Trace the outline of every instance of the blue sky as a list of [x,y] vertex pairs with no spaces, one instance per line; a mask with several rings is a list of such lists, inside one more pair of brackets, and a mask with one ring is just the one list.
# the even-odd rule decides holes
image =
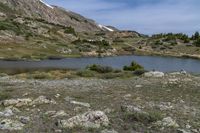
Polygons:
[[43,0],[50,4],[60,6],[72,11],[79,13],[82,15],[92,19],[101,24],[114,26],[120,29],[129,30],[135,30],[141,33],[147,34],[160,33],[175,32],[173,33],[182,32],[190,35],[194,32],[200,30],[200,0]]

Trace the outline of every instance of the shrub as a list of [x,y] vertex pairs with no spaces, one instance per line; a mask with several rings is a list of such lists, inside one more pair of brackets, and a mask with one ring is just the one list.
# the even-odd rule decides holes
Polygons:
[[76,36],[76,33],[73,27],[69,26],[71,27],[67,27],[64,32],[67,34],[71,34]]
[[93,65],[86,67],[90,70],[95,71],[99,73],[108,73],[113,71],[113,68],[108,66],[104,66],[93,64]]
[[200,47],[200,38],[198,39],[193,43],[198,47]]
[[143,66],[142,66],[137,63],[133,61],[130,66],[125,66],[124,65],[123,70],[127,71],[131,71],[142,70],[144,69]]

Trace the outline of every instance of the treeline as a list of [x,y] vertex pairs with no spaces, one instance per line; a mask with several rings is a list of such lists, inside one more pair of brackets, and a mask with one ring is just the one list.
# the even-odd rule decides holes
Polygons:
[[200,36],[199,32],[195,32],[190,38],[188,35],[182,33],[178,33],[176,34],[172,33],[162,34],[164,33],[152,35],[152,37],[150,38],[155,39],[162,39],[162,40],[167,42],[173,40],[179,39],[183,41],[185,43],[189,43],[191,42],[195,45],[199,47],[200,47]]

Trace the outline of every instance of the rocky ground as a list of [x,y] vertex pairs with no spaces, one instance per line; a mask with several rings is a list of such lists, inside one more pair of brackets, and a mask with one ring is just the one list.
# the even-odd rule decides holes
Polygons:
[[164,74],[159,72],[153,73],[150,72],[138,77],[111,79],[83,78],[78,78],[55,80],[51,80],[17,79],[13,76],[4,76],[0,77],[0,98],[1,102],[0,111],[0,132],[27,133],[47,132],[49,133],[62,132],[69,133],[73,132],[80,133],[86,133],[91,132],[96,133],[100,132],[101,133],[200,133],[200,77],[184,73],[176,73]]

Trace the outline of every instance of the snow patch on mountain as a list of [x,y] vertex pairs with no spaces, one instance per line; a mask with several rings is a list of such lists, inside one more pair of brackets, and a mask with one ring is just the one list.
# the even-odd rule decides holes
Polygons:
[[47,6],[48,7],[52,9],[54,8],[54,7],[48,4],[42,0],[39,1],[41,2]]
[[102,29],[104,29],[105,31],[105,29],[109,31],[113,32],[114,30],[103,25],[99,24],[98,26]]

